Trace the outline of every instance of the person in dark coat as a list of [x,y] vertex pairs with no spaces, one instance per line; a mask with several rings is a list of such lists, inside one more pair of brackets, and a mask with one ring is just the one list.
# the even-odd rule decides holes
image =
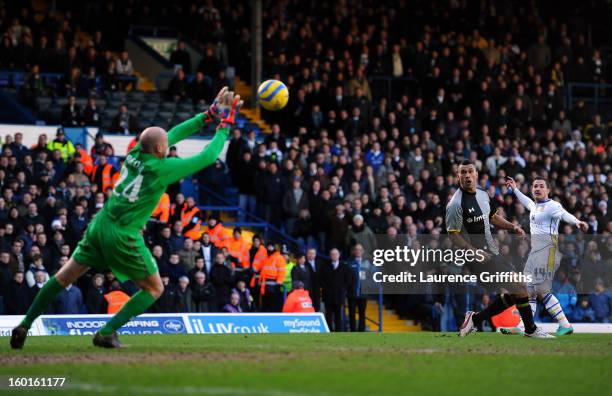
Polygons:
[[292,268],[291,273],[291,279],[293,284],[297,281],[302,282],[305,290],[309,291],[309,294],[312,294],[313,286],[315,279],[316,275],[306,260],[306,255],[302,253],[297,255],[297,260],[296,265]]
[[179,279],[178,287],[176,289],[178,297],[179,304],[177,312],[195,312],[194,309],[192,290],[189,286],[190,281],[187,276],[184,276]]
[[215,299],[215,289],[211,282],[207,282],[205,273],[201,271],[197,271],[194,276],[194,281],[191,286],[193,303],[193,312],[213,312],[216,310]]
[[309,208],[309,203],[307,193],[304,189],[301,188],[301,179],[297,177],[292,180],[291,189],[286,191],[283,197],[282,205],[284,214],[284,218],[286,222],[286,232],[291,235],[293,232],[294,226],[301,210]]
[[184,41],[179,40],[177,44],[177,48],[171,53],[170,58],[170,62],[174,65],[180,65],[185,74],[191,74],[191,58],[189,53],[186,49],[186,45]]
[[104,284],[104,276],[101,274],[97,274],[92,278],[92,283],[88,291],[86,296],[85,303],[87,310],[89,314],[103,314],[107,313],[107,307],[108,303],[104,297],[105,293]]
[[5,314],[10,315],[21,315],[26,314],[29,306],[30,298],[30,291],[25,281],[25,277],[23,272],[16,272],[12,280],[7,287],[7,290],[5,294]]
[[164,290],[160,298],[156,301],[152,307],[152,310],[157,313],[170,313],[179,312],[180,300],[175,286],[170,283],[170,278],[165,274],[161,276],[162,282],[164,286]]
[[239,197],[239,206],[244,210],[238,214],[238,221],[242,222],[246,220],[246,217],[244,211],[251,213],[256,214],[257,208],[255,182],[258,179],[255,177],[256,167],[251,151],[245,150],[237,162],[232,170],[232,180],[234,184],[238,189]]
[[229,301],[231,287],[233,287],[234,277],[229,265],[227,265],[225,256],[222,252],[218,252],[215,257],[214,264],[211,273],[211,281],[216,291],[217,305],[217,309],[220,311]]
[[306,262],[307,268],[310,272],[312,285],[308,288],[305,283],[305,289],[308,290],[311,298],[316,312],[320,312],[321,308],[321,282],[320,277],[322,272],[321,270],[324,264],[321,260],[317,258],[317,252],[314,247],[310,247],[306,252]]
[[325,305],[325,316],[330,330],[337,332],[343,331],[342,314],[348,291],[352,283],[352,275],[350,270],[346,264],[340,260],[340,251],[335,248],[330,251],[330,261],[322,266],[321,271],[321,276],[322,298]]
[[282,217],[282,201],[285,189],[283,178],[278,170],[278,166],[275,162],[271,162],[268,166],[268,170],[261,181],[262,196],[265,212],[265,220],[278,228],[280,228]]

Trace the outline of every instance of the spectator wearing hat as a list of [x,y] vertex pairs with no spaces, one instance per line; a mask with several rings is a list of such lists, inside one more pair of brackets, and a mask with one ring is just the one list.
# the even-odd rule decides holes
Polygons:
[[289,293],[283,307],[283,313],[306,313],[315,312],[310,296],[308,291],[304,289],[304,285],[301,281],[297,280],[293,282],[292,289],[291,293]]
[[355,246],[356,244],[360,244],[363,250],[363,257],[371,260],[373,252],[376,247],[377,243],[375,235],[365,223],[362,215],[358,214],[353,217],[353,223],[348,230],[346,238],[346,246],[350,248]]
[[61,153],[60,155],[62,162],[66,163],[73,157],[76,151],[74,146],[71,141],[66,139],[65,134],[63,128],[59,127],[56,133],[56,138],[52,141],[48,143],[47,148],[52,152],[57,150]]

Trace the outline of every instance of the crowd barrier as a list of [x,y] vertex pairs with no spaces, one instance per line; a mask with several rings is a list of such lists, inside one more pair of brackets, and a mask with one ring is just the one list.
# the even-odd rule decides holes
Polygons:
[[[263,313],[223,314],[179,313],[181,314],[147,314],[136,317],[119,330],[119,334],[221,334],[244,333],[328,333],[329,329],[322,313],[303,313],[297,314]],[[92,335],[106,323],[112,315],[43,315],[33,323],[29,334],[33,336],[58,335]],[[14,315],[0,316],[0,336],[10,336],[11,329],[21,321],[24,316]]]

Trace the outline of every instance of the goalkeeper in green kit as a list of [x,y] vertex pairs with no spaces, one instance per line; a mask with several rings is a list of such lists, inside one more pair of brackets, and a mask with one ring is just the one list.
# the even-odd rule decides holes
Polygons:
[[[142,289],[132,296],[119,312],[108,321],[106,325],[95,334],[93,342],[96,346],[110,348],[121,347],[116,331],[132,318],[145,312],[160,296],[164,289],[156,263],[146,246],[141,232],[167,186],[214,163],[219,156],[242,103],[239,96],[223,88],[207,111],[192,118],[171,129],[168,133],[158,127],[147,128],[141,133],[140,141],[127,155],[112,195],[103,208],[91,222],[70,260],[48,281],[37,295],[23,320],[12,332],[11,348],[22,349],[29,329],[35,319],[45,311],[47,307],[65,287],[74,282],[91,268],[110,268],[120,281],[132,280]],[[202,152],[189,158],[166,158],[169,147],[197,132],[203,127],[218,124],[214,138]]]

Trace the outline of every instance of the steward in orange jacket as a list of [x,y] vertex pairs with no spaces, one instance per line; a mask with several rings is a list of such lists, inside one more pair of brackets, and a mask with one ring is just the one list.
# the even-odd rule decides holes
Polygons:
[[218,221],[217,217],[211,215],[208,219],[207,226],[204,232],[206,232],[210,235],[211,241],[216,247],[220,249],[226,246],[226,242],[229,238],[228,231],[223,227],[222,223]]
[[307,290],[304,290],[304,286],[303,282],[299,281],[295,281],[292,285],[292,292],[288,295],[284,304],[282,312],[289,313],[302,313],[315,312],[312,301]]
[[251,280],[249,285],[253,292],[255,292],[254,288],[259,279],[259,274],[267,257],[267,252],[266,248],[262,242],[261,237],[255,234],[252,239],[252,245],[249,251],[249,257],[252,269],[253,269],[254,275]]
[[202,214],[195,201],[192,197],[188,197],[186,203],[188,204],[181,211],[181,220],[183,227],[183,232],[184,236],[191,239],[195,241],[200,239],[203,232],[203,230],[201,230]]
[[274,243],[268,242],[267,247],[267,258],[264,262],[260,272],[260,285],[271,281],[281,285],[284,281],[286,273],[286,261],[281,252],[275,249]]
[[111,165],[107,163],[107,156],[103,154],[98,155],[99,165],[95,166],[91,174],[91,181],[97,185],[100,192],[106,192],[110,187],[110,189],[114,188],[115,183],[119,176],[119,172]]
[[107,313],[109,314],[113,314],[119,311],[130,298],[130,296],[121,290],[121,288],[118,282],[114,281],[111,285],[110,290],[104,297],[108,304]]
[[78,145],[77,146],[77,151],[80,157],[80,161],[83,165],[84,172],[86,175],[90,175],[94,168],[94,163],[92,158],[82,146]]
[[161,223],[167,224],[169,220],[170,214],[170,198],[167,193],[163,193],[156,207],[152,213],[152,217],[157,219]]
[[226,240],[225,244],[228,250],[229,255],[235,257],[239,262],[242,268],[249,268],[250,264],[249,257],[249,247],[247,242],[242,238],[241,231],[240,227],[236,227],[233,232],[232,238]]

